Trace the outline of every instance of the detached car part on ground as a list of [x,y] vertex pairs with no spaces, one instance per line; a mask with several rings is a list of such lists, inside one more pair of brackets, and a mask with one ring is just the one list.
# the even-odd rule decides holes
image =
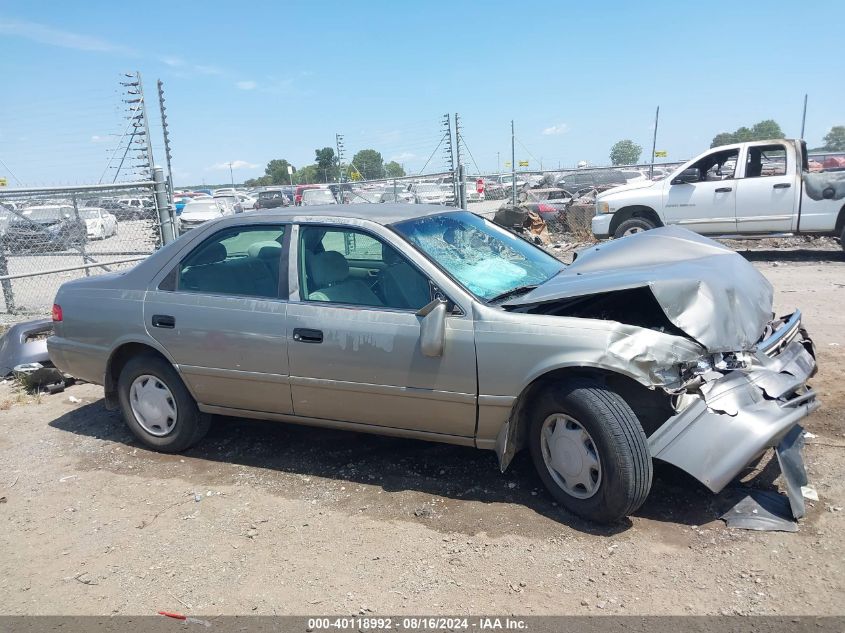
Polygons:
[[[51,358],[62,371],[105,386],[107,407],[120,407],[131,430],[147,446],[170,453],[185,450],[203,437],[214,413],[433,440],[497,451],[503,471],[517,451],[527,447],[546,487],[565,508],[592,521],[608,522],[633,513],[645,500],[651,487],[653,457],[675,464],[717,492],[771,446],[799,466],[797,423],[819,405],[806,382],[815,371],[814,351],[797,312],[783,319],[772,318],[772,287],[746,260],[723,246],[679,228],[661,229],[591,248],[567,266],[511,233],[473,214],[430,205],[360,204],[239,215],[204,224],[126,272],[70,281],[59,288],[54,336],[47,340]],[[800,517],[800,468],[784,469],[795,515]]]

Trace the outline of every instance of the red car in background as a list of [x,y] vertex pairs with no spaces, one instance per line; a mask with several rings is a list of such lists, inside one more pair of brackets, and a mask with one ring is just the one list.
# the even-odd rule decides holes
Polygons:
[[296,206],[300,206],[302,201],[302,192],[308,189],[312,189],[319,188],[318,185],[300,185],[296,187],[294,197],[294,203]]

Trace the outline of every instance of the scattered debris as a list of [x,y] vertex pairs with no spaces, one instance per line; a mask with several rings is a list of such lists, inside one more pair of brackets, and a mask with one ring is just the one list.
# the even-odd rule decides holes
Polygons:
[[73,404],[77,404],[82,402],[82,400],[72,395],[68,397],[68,402]]
[[157,614],[166,617],[183,621],[187,623],[199,624],[209,628],[212,624],[208,621],[177,613],[164,611],[158,611]]
[[731,528],[766,531],[798,532],[797,522],[793,519],[789,500],[776,492],[765,490],[748,490],[746,495],[729,510],[720,517]]
[[813,501],[819,501],[818,493],[813,486],[805,485],[801,487],[801,491],[803,498]]

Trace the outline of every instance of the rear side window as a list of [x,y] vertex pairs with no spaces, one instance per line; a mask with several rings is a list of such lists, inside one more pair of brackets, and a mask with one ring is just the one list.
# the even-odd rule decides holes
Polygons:
[[[284,245],[285,225],[260,225],[224,229],[207,239],[188,254],[177,267],[177,291],[238,296],[248,296],[272,299],[286,296],[286,256]],[[280,283],[285,286],[280,293]]]
[[780,144],[774,144],[763,146],[752,146],[748,148],[745,169],[745,177],[749,178],[771,176],[782,176],[786,175],[786,147]]

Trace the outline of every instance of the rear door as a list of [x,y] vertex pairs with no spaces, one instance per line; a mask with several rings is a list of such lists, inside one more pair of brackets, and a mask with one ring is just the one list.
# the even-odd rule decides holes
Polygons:
[[742,162],[743,170],[737,184],[736,216],[738,232],[745,234],[779,232],[789,232],[797,229],[797,215],[795,207],[798,195],[799,183],[798,176],[799,168],[796,164],[795,153],[783,143],[762,143],[747,145]]
[[182,375],[198,402],[204,405],[277,413],[292,413],[288,368],[286,319],[287,305],[287,239],[289,226],[282,224],[254,224],[221,229],[203,241],[182,258],[145,298],[144,319],[148,333],[165,348],[178,365]]

